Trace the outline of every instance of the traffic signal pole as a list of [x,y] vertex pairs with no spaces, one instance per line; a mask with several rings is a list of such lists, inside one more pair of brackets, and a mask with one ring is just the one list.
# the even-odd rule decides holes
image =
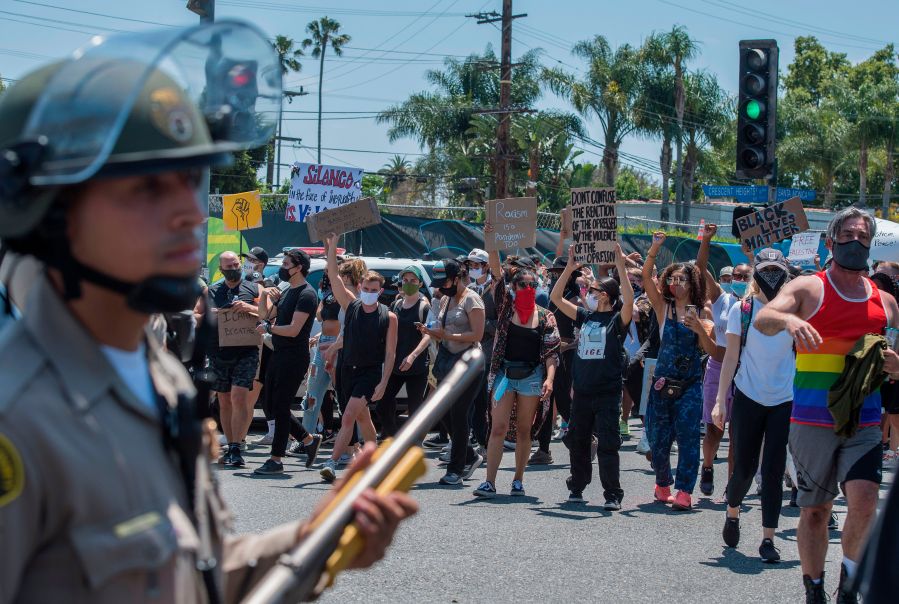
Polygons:
[[775,40],[740,40],[739,45],[739,83],[736,149],[736,179],[766,179],[769,188],[768,203],[776,202],[777,171],[776,150],[776,125],[779,49]]

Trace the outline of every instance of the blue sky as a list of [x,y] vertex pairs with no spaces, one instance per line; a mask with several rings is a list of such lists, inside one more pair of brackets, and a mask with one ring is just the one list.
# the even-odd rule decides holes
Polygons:
[[[530,48],[543,48],[545,64],[580,70],[584,65],[570,54],[570,44],[602,33],[615,46],[625,43],[637,45],[649,34],[681,23],[701,44],[701,55],[689,66],[712,71],[726,90],[736,92],[737,41],[746,38],[776,38],[780,45],[782,71],[792,59],[793,39],[800,35],[816,35],[829,49],[846,53],[852,62],[860,61],[888,42],[895,41],[899,12],[898,0],[859,0],[849,3],[832,0],[756,0],[748,3],[734,0],[514,0],[514,13],[528,13],[513,26],[513,57]],[[405,99],[410,93],[425,89],[424,71],[439,67],[443,55],[464,56],[492,44],[499,49],[499,29],[490,25],[478,25],[463,15],[481,10],[501,10],[501,0],[313,0],[309,3],[286,0],[217,0],[217,17],[238,17],[252,21],[270,35],[283,34],[302,41],[307,22],[326,14],[338,20],[353,39],[342,58],[327,56],[323,108],[326,112],[373,112]],[[175,25],[196,23],[197,17],[185,9],[186,0],[0,0],[0,76],[15,79],[54,57],[62,57],[88,40],[90,35],[159,27],[142,21]],[[385,128],[368,119],[345,119],[353,114],[327,113],[323,129],[323,161],[377,170],[396,152],[413,160],[420,151],[411,139],[389,143]],[[283,146],[281,162],[314,161],[316,138],[315,118],[318,64],[307,56],[301,73],[287,77],[287,87],[313,93],[284,106],[287,110],[311,112],[285,115],[284,135],[303,138],[302,148]],[[659,151],[655,141],[631,137],[624,143],[623,150],[656,165]],[[565,107],[561,101],[547,92],[536,107]],[[599,123],[592,121],[587,126],[591,138],[602,139]],[[595,148],[580,160],[598,162]]]

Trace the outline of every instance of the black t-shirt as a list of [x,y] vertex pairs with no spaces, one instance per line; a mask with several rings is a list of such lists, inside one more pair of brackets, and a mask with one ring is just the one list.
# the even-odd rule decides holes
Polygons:
[[313,323],[318,302],[318,296],[309,284],[304,284],[297,287],[292,287],[283,293],[278,303],[276,320],[275,325],[280,326],[291,325],[295,311],[307,313],[308,317],[297,336],[290,337],[272,334],[272,343],[275,351],[295,351],[300,353],[304,351],[308,354],[309,338]]
[[431,306],[423,296],[410,308],[403,308],[403,299],[397,300],[392,309],[398,320],[396,359],[393,373],[400,375],[419,375],[426,372],[428,367],[428,349],[426,348],[407,371],[400,371],[399,367],[407,356],[418,346],[423,337],[414,324],[425,322]]
[[[574,329],[575,325],[574,321],[558,309],[558,307],[551,301],[548,308],[555,316],[560,337],[565,338],[570,340],[574,338]],[[564,298],[576,306],[578,305],[578,294],[567,291]]]
[[322,300],[321,315],[321,321],[335,320],[339,319],[340,305],[337,301],[332,292],[328,291]]
[[357,367],[374,367],[383,365],[386,354],[386,336],[389,325],[388,311],[387,307],[379,303],[373,312],[365,312],[361,300],[356,299],[347,307],[344,325],[343,364]]
[[607,392],[621,388],[622,379],[626,356],[623,344],[627,331],[621,324],[621,316],[619,312],[608,311],[604,312],[591,312],[579,307],[574,325],[579,328],[578,344],[573,356],[572,383],[574,390],[581,392]]
[[[212,307],[219,309],[229,306],[236,300],[254,305],[258,304],[258,285],[242,280],[233,288],[228,286],[223,279],[209,287],[209,299]],[[257,346],[248,346],[219,348],[218,329],[211,329],[209,353],[223,359],[234,359],[245,353],[258,350]]]

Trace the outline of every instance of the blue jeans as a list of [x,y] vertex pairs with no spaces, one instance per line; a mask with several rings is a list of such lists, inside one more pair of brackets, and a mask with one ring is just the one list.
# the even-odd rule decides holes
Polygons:
[[[700,432],[699,427],[702,411],[702,382],[696,382],[690,386],[680,399],[674,400],[662,398],[654,388],[650,393],[647,414],[649,439],[652,450],[652,465],[655,471],[657,485],[664,487],[674,483],[675,489],[692,493],[696,483],[699,466]],[[678,444],[678,459],[676,479],[672,479],[670,460],[671,443],[676,440]]]
[[330,336],[320,335],[310,367],[306,395],[303,402],[303,428],[310,433],[315,433],[319,416],[324,398],[331,381],[330,375],[325,369],[325,360],[321,348],[322,344],[330,344],[336,341],[336,336]]

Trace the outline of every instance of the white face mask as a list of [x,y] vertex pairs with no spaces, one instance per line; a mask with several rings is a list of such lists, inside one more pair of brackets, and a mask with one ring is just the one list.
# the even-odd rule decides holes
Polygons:
[[376,304],[378,300],[379,294],[378,292],[366,292],[364,291],[360,293],[360,299],[364,305],[372,305]]
[[471,268],[469,272],[469,275],[472,280],[476,280],[482,277],[483,275],[483,269],[478,268],[478,269]]
[[247,275],[251,275],[255,271],[254,263],[248,260],[244,260],[242,267],[243,273]]
[[587,308],[591,311],[595,311],[598,307],[598,296],[591,293],[586,297],[585,301]]

